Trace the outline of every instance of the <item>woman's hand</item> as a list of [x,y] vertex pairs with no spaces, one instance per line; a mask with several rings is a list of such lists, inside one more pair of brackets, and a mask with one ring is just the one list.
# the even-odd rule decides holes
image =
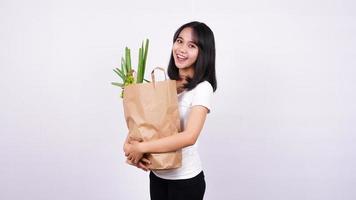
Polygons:
[[[148,165],[151,164],[149,160],[147,158],[143,157],[136,163],[134,163],[132,159],[127,158],[125,162],[131,165],[141,169],[145,171],[147,171],[149,170]],[[127,156],[129,155],[125,152],[130,152],[128,151],[132,150],[132,145],[134,144],[138,144],[138,143],[143,141],[141,140],[135,140],[127,136],[127,137],[124,144],[123,149],[125,153],[125,156]]]
[[137,165],[143,156],[144,152],[143,152],[141,147],[141,143],[137,141],[132,141],[128,140],[124,145],[124,149],[125,155],[129,161],[135,165]]
[[131,165],[136,167],[145,171],[149,171],[150,169],[149,170],[148,166],[150,163],[150,161],[146,158],[143,157],[136,165],[129,160],[127,158],[126,162]]

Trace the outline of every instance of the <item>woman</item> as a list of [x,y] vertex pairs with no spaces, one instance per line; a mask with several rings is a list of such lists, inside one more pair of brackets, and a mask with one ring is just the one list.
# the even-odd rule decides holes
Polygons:
[[213,33],[209,27],[203,23],[199,22],[190,22],[180,27],[174,34],[172,52],[168,68],[168,74],[170,78],[177,81],[178,98],[182,132],[178,134],[152,141],[142,142],[126,141],[124,147],[125,154],[129,163],[134,165],[147,171],[146,165],[149,161],[141,157],[146,153],[156,153],[169,152],[182,149],[182,166],[178,169],[150,171],[150,191],[151,199],[155,200],[180,199],[188,200],[203,199],[205,191],[205,180],[197,148],[197,141],[205,122],[206,117],[211,108],[211,100],[213,93],[217,87],[215,71],[215,43]]

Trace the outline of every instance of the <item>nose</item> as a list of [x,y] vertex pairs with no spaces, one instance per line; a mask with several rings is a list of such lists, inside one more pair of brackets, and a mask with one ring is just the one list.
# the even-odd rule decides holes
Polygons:
[[179,47],[178,50],[179,53],[185,53],[186,51],[186,49],[183,45]]

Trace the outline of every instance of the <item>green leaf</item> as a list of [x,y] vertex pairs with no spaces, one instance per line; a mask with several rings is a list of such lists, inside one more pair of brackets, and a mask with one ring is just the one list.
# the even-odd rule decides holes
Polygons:
[[119,69],[120,68],[115,68],[117,72],[121,74],[122,77],[125,77],[125,74],[123,73],[124,72]]
[[121,70],[125,76],[127,74],[126,69],[126,65],[125,60],[122,56],[121,61]]
[[143,50],[144,57],[143,58],[143,74],[144,74],[146,66],[146,62],[148,53],[149,41],[147,38],[146,41],[145,48]]
[[130,50],[127,46],[125,49],[125,56],[126,66],[126,70],[127,74],[130,73],[132,69],[131,64],[131,57]]
[[139,50],[138,68],[137,73],[137,83],[142,83],[143,79],[143,50],[141,47]]
[[124,84],[115,82],[111,82],[111,84],[122,88],[124,87]]
[[120,78],[121,76],[121,78],[124,82],[126,78],[118,68],[112,70],[115,72]]

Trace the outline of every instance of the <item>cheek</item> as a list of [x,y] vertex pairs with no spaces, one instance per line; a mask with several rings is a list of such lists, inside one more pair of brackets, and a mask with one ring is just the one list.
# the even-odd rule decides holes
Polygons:
[[199,52],[198,50],[194,51],[193,50],[192,54],[191,54],[195,61],[197,59]]
[[173,45],[171,52],[172,55],[175,60],[176,56],[175,53],[176,51],[176,47],[175,49]]
[[172,47],[172,52],[176,51],[178,47],[178,44],[177,46],[175,42]]

